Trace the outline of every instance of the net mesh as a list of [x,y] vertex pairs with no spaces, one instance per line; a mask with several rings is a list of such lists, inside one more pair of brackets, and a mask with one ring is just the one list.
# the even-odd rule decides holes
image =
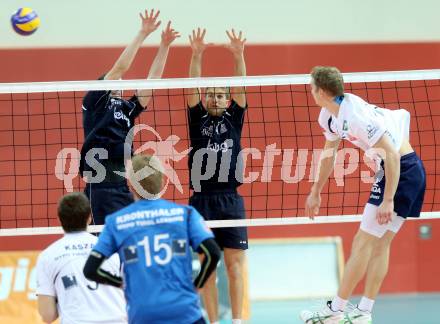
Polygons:
[[[138,118],[137,123],[145,126],[134,138],[134,149],[149,150],[158,155],[167,168],[169,184],[163,197],[179,203],[187,203],[190,192],[186,151],[189,144],[184,87],[246,85],[248,106],[242,136],[242,148],[246,151],[245,182],[238,190],[244,196],[247,218],[257,224],[269,224],[271,219],[281,224],[287,219],[301,219],[304,213],[304,204],[312,183],[324,137],[317,121],[320,109],[315,106],[309,90],[309,77],[302,75],[276,77],[216,78],[185,80],[73,82],[58,84],[0,84],[0,230],[59,226],[56,211],[57,200],[68,191],[84,189],[84,183],[78,173],[78,159],[83,139],[81,103],[86,90],[102,88],[115,89],[157,88],[147,110]],[[346,91],[358,95],[373,104],[391,109],[404,108],[411,113],[410,143],[424,162],[427,175],[427,186],[423,211],[425,216],[436,216],[440,208],[440,196],[436,191],[440,165],[440,70],[427,71],[408,71],[397,73],[364,73],[345,75]],[[343,217],[360,214],[368,197],[374,172],[364,161],[364,153],[345,141],[338,152],[335,169],[338,170],[322,191],[322,205],[320,212],[325,221],[336,215]],[[124,94],[130,96],[130,90]]]

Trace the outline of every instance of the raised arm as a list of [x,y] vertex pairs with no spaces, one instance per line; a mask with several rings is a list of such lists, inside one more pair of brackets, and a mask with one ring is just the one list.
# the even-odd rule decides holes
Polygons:
[[136,55],[144,40],[153,32],[158,28],[161,22],[157,21],[160,11],[155,12],[152,8],[149,15],[148,10],[145,10],[145,17],[140,12],[141,24],[141,29],[133,40],[125,49],[111,69],[104,77],[105,80],[116,80],[121,78],[125,72],[127,72],[131,65]]
[[[193,30],[191,35],[189,37],[190,44],[192,49],[192,53],[189,71],[189,78],[196,78],[201,77],[202,62],[202,58],[204,51],[209,44],[204,43],[204,38],[206,33],[206,29],[197,28],[197,31]],[[195,88],[188,90],[187,103],[189,107],[193,107],[197,105],[201,100],[200,93],[200,89]]]
[[[231,29],[231,31],[225,31],[230,41],[230,44],[226,46],[232,53],[234,58],[234,76],[246,76],[246,66],[244,56],[244,45],[246,41],[246,38],[243,39],[242,31],[239,31],[238,36],[236,34],[234,29]],[[245,87],[232,87],[231,90],[231,97],[239,106],[243,107],[247,106],[246,105]]]
[[323,152],[322,151],[317,172],[317,176],[313,185],[310,193],[306,201],[305,211],[305,215],[310,217],[312,219],[318,214],[321,201],[320,195],[322,190],[324,186],[331,174],[334,168],[335,158],[340,141],[339,139],[335,141],[326,141]]
[[[161,38],[161,42],[158,51],[152,64],[147,79],[157,79],[161,78],[163,73],[169,51],[170,46],[173,41],[180,36],[178,32],[171,28],[171,21],[169,21],[166,28],[162,33]],[[146,107],[150,100],[152,96],[153,91],[150,89],[143,89],[136,92],[139,102],[143,107]]]

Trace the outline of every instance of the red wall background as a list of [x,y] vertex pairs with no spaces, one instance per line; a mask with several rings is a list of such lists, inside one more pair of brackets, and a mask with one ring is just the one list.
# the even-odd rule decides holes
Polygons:
[[[246,50],[246,58],[248,75],[266,75],[308,73],[314,65],[330,65],[337,66],[343,72],[388,71],[399,70],[426,69],[435,69],[439,67],[440,55],[440,43],[397,43],[395,44],[356,44],[290,45],[247,45]],[[61,48],[58,49],[0,50],[1,82],[53,81],[60,80],[83,80],[94,79],[110,68],[123,49],[117,48]],[[232,59],[226,49],[220,48],[207,48],[204,58],[203,72],[204,76],[227,76],[232,75]],[[186,77],[191,53],[188,47],[173,47],[170,51],[164,77]],[[143,48],[139,52],[130,72],[124,78],[140,78],[146,75],[151,61],[155,54],[155,48]]]
[[[412,43],[410,44],[366,44],[312,45],[249,45],[246,50],[246,58],[248,75],[308,73],[314,65],[336,65],[344,72],[385,71],[421,69],[434,69],[440,67],[440,43]],[[11,82],[95,79],[105,71],[109,69],[122,50],[118,48],[77,48],[65,49],[0,50],[0,82]],[[440,243],[440,220],[407,222],[395,240],[392,250],[390,271],[383,285],[383,292],[440,291],[440,267],[438,247]],[[251,238],[276,237],[291,237],[340,235],[343,239],[345,256],[349,255],[351,241],[359,224],[328,224],[330,225],[258,227],[249,229]],[[225,49],[211,48],[205,53],[203,71],[204,76],[227,76],[232,74],[232,59]],[[190,56],[190,48],[176,47],[171,49],[164,77],[186,77]],[[55,239],[51,236],[37,236],[33,237],[0,238],[0,250],[23,249],[42,249]],[[437,160],[440,160],[440,149],[432,146],[423,153],[434,161],[433,172],[429,180],[431,190],[428,199],[429,203],[428,210],[439,211],[440,199],[435,195],[437,172]],[[136,60],[126,78],[141,78],[147,74],[149,65],[155,53],[155,48],[144,48],[139,53]],[[440,128],[436,128],[430,138],[424,136],[412,137],[414,146],[419,153],[425,143],[440,138]],[[432,226],[432,238],[428,240],[420,239],[418,233],[421,224],[428,224]],[[337,199],[330,214],[349,212],[342,208],[347,201]],[[250,112],[248,117],[251,122],[264,112]],[[2,208],[0,219],[6,218],[8,209]],[[316,125],[312,133],[318,137],[319,129]],[[322,141],[314,143],[313,147],[321,147]],[[0,102],[1,108],[9,109],[4,102]],[[1,128],[8,129],[4,119]],[[304,197],[296,202],[302,205]],[[256,186],[257,190],[270,190]],[[351,213],[360,212],[361,202],[359,208]],[[440,113],[432,109],[435,116]],[[433,91],[440,92],[437,86]],[[355,185],[349,182],[346,187]],[[165,134],[173,130],[164,130]],[[4,178],[0,181],[11,181]],[[311,114],[317,115],[317,110]],[[435,119],[432,123],[438,125]]]

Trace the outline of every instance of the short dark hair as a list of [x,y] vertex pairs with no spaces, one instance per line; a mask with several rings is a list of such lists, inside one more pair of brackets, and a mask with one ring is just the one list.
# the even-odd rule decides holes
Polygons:
[[311,76],[315,84],[318,88],[322,89],[332,96],[340,96],[344,94],[344,82],[343,77],[340,71],[336,67],[324,66],[316,66],[312,69]]
[[91,212],[90,204],[88,199],[84,193],[78,192],[73,192],[65,195],[59,200],[58,205],[58,216],[60,220],[62,227],[65,232],[73,232],[86,230]]
[[225,89],[225,95],[228,100],[229,100],[231,96],[231,92],[230,87],[226,87],[227,86],[223,87],[207,87],[205,90],[206,93],[209,91],[207,90],[212,88],[215,92],[215,89]]

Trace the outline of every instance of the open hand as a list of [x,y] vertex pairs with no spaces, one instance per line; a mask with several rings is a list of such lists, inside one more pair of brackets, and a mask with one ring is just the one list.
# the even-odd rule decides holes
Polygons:
[[207,44],[205,43],[204,38],[206,34],[206,29],[202,29],[198,26],[197,30],[193,30],[191,35],[189,35],[189,39],[192,50],[194,55],[201,55],[208,46],[212,45],[212,43]]
[[230,41],[230,44],[226,45],[225,47],[229,49],[233,54],[235,56],[239,56],[243,54],[244,50],[244,45],[246,41],[246,38],[243,38],[242,30],[241,32],[240,30],[237,37],[237,34],[236,34],[234,29],[231,29],[231,31],[226,31],[226,33]]
[[145,34],[146,36],[150,34],[156,30],[160,25],[162,21],[157,21],[160,13],[160,11],[155,12],[155,11],[156,10],[152,9],[149,14],[148,10],[145,10],[145,16],[140,13],[139,14],[142,23],[141,26],[141,32]]
[[171,27],[171,21],[169,21],[166,27],[163,31],[161,35],[161,41],[163,45],[169,46],[176,38],[180,37],[180,34],[172,28]]

